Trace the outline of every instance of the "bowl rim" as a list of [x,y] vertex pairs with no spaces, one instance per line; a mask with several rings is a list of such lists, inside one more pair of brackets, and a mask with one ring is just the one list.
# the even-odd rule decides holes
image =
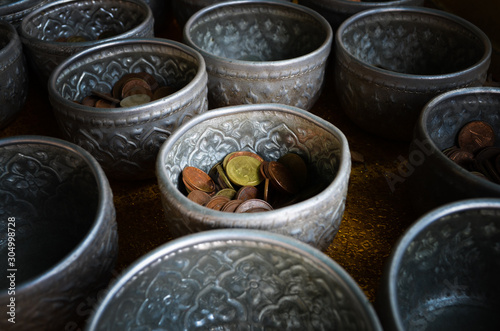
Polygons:
[[[176,41],[154,37],[152,38],[135,38],[123,39],[111,41],[95,46],[74,54],[61,62],[51,73],[48,80],[48,89],[49,97],[54,99],[68,109],[75,109],[71,112],[83,112],[91,115],[96,114],[104,116],[112,116],[118,114],[124,114],[132,116],[142,113],[149,109],[153,111],[162,103],[171,103],[191,96],[193,90],[199,84],[206,80],[206,65],[203,57],[197,51],[186,45]],[[99,108],[78,104],[71,100],[62,97],[56,87],[56,83],[61,73],[64,71],[76,61],[80,61],[89,57],[94,54],[102,52],[108,49],[122,49],[130,45],[154,45],[178,50],[196,59],[198,66],[196,74],[191,81],[179,90],[165,97],[148,102],[148,103],[130,107],[106,108]],[[123,54],[131,53],[129,50]]]
[[500,210],[500,198],[474,198],[472,199],[466,199],[448,203],[433,209],[421,216],[408,227],[402,236],[398,238],[393,247],[394,247],[386,262],[382,277],[381,290],[379,295],[383,296],[383,303],[379,308],[387,311],[383,314],[388,320],[386,322],[392,324],[390,329],[401,330],[405,330],[401,315],[399,313],[399,306],[396,285],[397,274],[403,257],[408,247],[419,234],[429,226],[438,222],[449,222],[449,220],[443,220],[443,217],[469,210],[488,208]]
[[326,9],[334,8],[336,6],[342,6],[346,8],[359,11],[368,8],[406,5],[407,6],[414,6],[413,3],[423,3],[425,0],[401,0],[371,1],[364,1],[342,0],[308,0],[309,2],[322,7]]
[[[91,171],[96,182],[96,186],[98,193],[98,202],[94,218],[89,227],[88,231],[77,245],[55,264],[48,268],[41,274],[36,275],[16,285],[16,292],[21,293],[26,289],[31,287],[35,288],[40,286],[44,283],[49,282],[51,278],[58,275],[66,269],[70,269],[75,259],[85,255],[86,250],[93,245],[93,240],[101,230],[101,228],[107,221],[107,210],[109,205],[113,206],[113,216],[114,214],[114,207],[111,189],[107,177],[99,164],[93,156],[83,148],[72,143],[61,139],[47,136],[35,135],[21,135],[19,136],[12,136],[0,139],[0,147],[12,145],[45,145],[70,152],[74,155],[82,158],[88,166]],[[7,290],[0,292],[0,298],[7,297]],[[114,215],[112,222],[115,222]]]
[[14,14],[17,12],[26,10],[33,6],[37,5],[41,2],[48,1],[46,0],[18,0],[18,1],[5,4],[5,5],[0,6],[0,16],[6,16]]
[[[143,0],[122,0],[118,1],[110,0],[102,0],[98,1],[94,0],[58,0],[54,1],[48,1],[41,6],[28,13],[22,20],[19,27],[19,33],[25,44],[39,44],[44,45],[44,47],[68,49],[74,48],[77,49],[84,49],[111,41],[127,38],[132,38],[136,35],[137,31],[142,31],[149,25],[154,23],[153,13],[149,5]],[[27,33],[26,26],[33,18],[48,15],[44,12],[48,9],[70,7],[75,3],[91,3],[100,8],[102,3],[109,3],[117,5],[123,2],[134,3],[143,9],[146,15],[143,21],[138,25],[120,34],[100,40],[94,40],[79,42],[63,42],[52,40],[43,40],[35,37]]]
[[[281,215],[284,210],[292,214],[304,210],[307,206],[315,204],[319,198],[325,200],[340,188],[344,184],[345,178],[350,176],[351,162],[348,141],[343,132],[332,124],[311,113],[296,107],[282,104],[263,103],[261,104],[249,104],[221,107],[196,116],[182,125],[162,144],[157,155],[155,169],[161,195],[167,192],[170,199],[174,199],[182,206],[189,209],[190,217],[194,217],[199,220],[208,217],[216,219],[218,226],[227,227],[234,227],[234,223],[238,222],[239,227],[257,228],[264,221],[272,220],[273,225],[278,226],[286,224],[287,220]],[[310,198],[286,207],[263,212],[237,214],[209,209],[190,200],[178,189],[167,176],[164,161],[172,147],[184,134],[202,122],[219,117],[233,116],[238,114],[259,111],[274,111],[301,118],[314,124],[333,134],[338,139],[340,146],[339,166],[335,177],[324,190]]]
[[163,260],[167,256],[177,251],[205,243],[210,242],[234,240],[239,241],[252,241],[280,247],[311,260],[318,264],[318,268],[329,271],[336,278],[352,293],[354,299],[371,323],[374,330],[382,331],[378,317],[372,305],[357,283],[347,271],[335,261],[319,250],[292,237],[261,230],[235,229],[217,229],[190,234],[170,241],[145,254],[133,263],[118,276],[107,289],[105,294],[97,304],[95,309],[88,321],[87,330],[95,330],[109,303],[113,301],[128,282],[140,276],[141,272],[153,264]]
[[[314,10],[302,5],[293,2],[274,0],[233,0],[218,2],[203,8],[193,14],[187,21],[182,29],[184,42],[208,59],[219,62],[229,63],[234,66],[238,66],[244,68],[255,68],[255,70],[270,69],[277,70],[278,66],[296,65],[297,62],[305,61],[309,58],[319,56],[325,52],[329,53],[332,45],[334,36],[332,28],[330,24],[324,17]],[[237,7],[246,5],[254,6],[265,5],[269,5],[279,7],[288,8],[308,15],[315,19],[326,31],[326,35],[325,39],[321,45],[311,52],[300,56],[282,60],[266,61],[260,61],[244,60],[222,57],[206,51],[193,42],[190,32],[192,25],[201,17],[212,11],[214,11],[222,7],[238,6]]]
[[[475,71],[482,67],[488,68],[491,60],[492,50],[492,45],[487,35],[475,25],[468,21],[454,14],[432,8],[413,6],[389,6],[364,10],[355,14],[348,18],[340,25],[335,34],[336,58],[340,53],[345,56],[351,61],[362,68],[367,69],[385,77],[396,79],[404,79],[412,81],[416,83],[424,83],[424,86],[428,85],[429,80],[437,81],[437,80],[453,82],[460,76],[466,75]],[[380,68],[360,60],[349,52],[342,41],[343,33],[347,27],[368,16],[374,16],[387,13],[393,13],[416,14],[430,16],[448,21],[460,25],[468,30],[477,37],[484,46],[484,51],[479,61],[468,67],[461,70],[445,74],[429,75],[402,73]]]
[[440,163],[444,164],[451,169],[453,174],[456,174],[469,182],[480,183],[480,185],[485,187],[492,191],[500,192],[500,185],[483,178],[476,176],[466,169],[454,162],[444,155],[440,149],[436,145],[434,141],[430,136],[426,123],[430,115],[429,114],[433,108],[440,104],[457,96],[480,94],[496,94],[500,100],[500,88],[480,86],[481,87],[468,87],[452,90],[439,94],[427,102],[423,107],[415,126],[415,132],[413,140],[417,139],[421,139],[428,142],[433,149],[432,153]]
[[[0,72],[4,71],[8,65],[15,61],[19,56],[22,52],[22,47],[20,39],[16,29],[13,24],[9,22],[4,20],[0,20],[0,28],[5,27],[9,34],[7,36],[8,42],[4,47],[0,48],[0,62],[6,60],[10,63],[1,63],[4,65],[0,68]],[[15,57],[11,55],[16,54]]]

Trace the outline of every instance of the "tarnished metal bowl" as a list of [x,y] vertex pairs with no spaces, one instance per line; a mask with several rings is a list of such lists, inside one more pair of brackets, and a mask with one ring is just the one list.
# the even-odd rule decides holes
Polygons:
[[14,26],[8,22],[4,21],[0,21],[0,130],[8,125],[22,109],[26,101],[28,90],[28,77],[27,66],[20,39]]
[[382,286],[377,298],[376,307],[384,329],[388,331],[417,330],[440,330],[444,331],[469,330],[500,330],[500,317],[498,313],[500,306],[500,285],[498,281],[500,270],[500,199],[473,199],[464,200],[443,206],[425,215],[415,222],[399,240],[394,247],[382,277]]
[[307,110],[311,108],[318,98],[323,87],[325,70],[332,43],[333,35],[329,24],[322,16],[306,7],[283,1],[233,1],[221,3],[206,7],[192,16],[184,27],[184,41],[202,54],[207,64],[209,100],[209,108],[215,108],[232,105],[260,103],[277,103],[290,105]]
[[391,7],[364,11],[349,18],[337,29],[335,64],[336,90],[343,111],[362,129],[387,138],[410,141],[413,129],[424,105],[435,96],[446,91],[471,86],[480,86],[485,82],[492,51],[491,44],[487,36],[472,24],[454,15],[432,9],[416,7]]
[[337,263],[321,252],[292,238],[263,231],[225,229],[205,232],[187,236],[167,243],[143,257],[127,270],[110,288],[89,322],[87,330],[148,330],[328,330],[381,330],[379,321],[370,303],[354,280]]
[[39,78],[44,84],[56,66],[71,55],[94,46],[111,41],[122,39],[149,37],[154,37],[154,21],[151,9],[143,0],[59,0],[48,3],[33,11],[24,18],[20,26],[20,34],[28,59]]
[[335,32],[342,22],[351,16],[359,12],[370,9],[387,7],[404,6],[420,6],[424,5],[424,0],[373,0],[367,1],[339,0],[300,0],[300,4],[308,7],[322,14],[328,21],[331,25],[334,32]]
[[97,297],[97,293],[109,284],[117,255],[118,242],[112,193],[107,179],[102,169],[93,157],[83,149],[66,141],[42,136],[20,136],[0,139],[0,245],[2,274],[1,281],[0,302],[4,316],[0,320],[0,330],[75,330],[82,327]]
[[[238,228],[261,229],[294,237],[324,251],[328,247],[338,231],[344,210],[351,165],[348,143],[343,133],[331,124],[312,114],[298,108],[276,104],[256,104],[235,106],[212,110],[194,118],[173,133],[159,150],[156,167],[157,176],[167,223],[172,234],[177,237],[195,232],[219,228]],[[307,177],[311,186],[323,185],[324,189],[315,195],[303,201],[270,211],[253,213],[231,213],[209,209],[188,199],[181,190],[181,173],[186,166],[196,167],[208,173],[216,163],[222,161],[227,154],[237,151],[250,151],[257,154],[266,161],[275,161],[288,152],[300,155],[305,161],[309,169]]]
[[51,1],[49,0],[2,0],[0,3],[0,20],[7,21],[13,25],[17,28],[20,24],[23,18],[32,11],[39,7],[40,7]]
[[424,212],[446,203],[467,198],[492,197],[500,198],[500,185],[478,176],[462,166],[454,162],[443,153],[444,150],[457,144],[458,133],[465,124],[476,120],[485,121],[495,129],[495,146],[500,147],[500,119],[498,115],[500,107],[500,88],[479,87],[456,90],[441,94],[430,101],[424,108],[416,126],[413,140],[409,152],[407,177],[403,174],[395,174],[401,178],[394,178],[394,183],[408,180],[412,203],[418,211]]
[[[190,118],[207,110],[207,76],[203,57],[197,52],[184,44],[164,39],[151,38],[119,40],[96,46],[72,56],[56,67],[49,79],[49,98],[59,126],[65,138],[85,148],[96,158],[109,176],[121,179],[141,179],[155,176],[155,159],[160,146],[177,127]],[[160,86],[169,86],[175,90],[171,94],[144,104],[114,108],[99,108],[86,105],[77,102],[96,91],[109,94],[117,82],[127,74],[144,72],[153,76]]]

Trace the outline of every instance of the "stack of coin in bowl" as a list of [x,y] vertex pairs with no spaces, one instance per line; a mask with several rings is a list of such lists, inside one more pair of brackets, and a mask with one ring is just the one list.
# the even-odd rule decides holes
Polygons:
[[494,146],[495,142],[495,131],[490,124],[484,121],[472,121],[463,126],[458,133],[456,140],[458,144],[443,150],[443,153],[454,162],[478,176],[489,180],[500,185],[500,148]]
[[299,155],[292,153],[286,154],[276,161],[265,161],[257,154],[247,151],[237,151],[227,155],[222,162],[215,164],[207,174],[198,168],[189,166],[184,168],[182,174],[182,180],[189,199],[199,204],[211,209],[228,212],[244,213],[268,211],[286,206],[303,200],[319,192],[321,186],[315,186],[305,189],[308,182],[308,171],[305,162]]
[[117,81],[113,86],[111,93],[105,93],[98,91],[92,91],[91,95],[85,97],[81,102],[83,105],[100,108],[132,107],[147,103],[168,96],[177,90],[170,86],[160,86],[158,82],[152,75],[144,72],[126,74]]

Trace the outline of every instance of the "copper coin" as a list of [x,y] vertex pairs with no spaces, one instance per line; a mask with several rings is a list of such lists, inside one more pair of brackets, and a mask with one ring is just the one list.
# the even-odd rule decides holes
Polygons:
[[97,108],[117,108],[117,105],[114,103],[107,100],[101,99],[100,99],[96,101],[95,106]]
[[273,210],[272,206],[267,202],[263,200],[259,199],[251,199],[244,201],[236,208],[235,213],[244,213],[253,210],[258,209],[261,211],[268,211]]
[[293,177],[286,166],[276,161],[269,162],[268,171],[270,178],[271,184],[279,190],[285,193],[289,194],[293,194],[298,192],[298,188],[295,181]]
[[269,201],[269,178],[266,178],[264,184],[263,194],[263,198],[266,202]]
[[151,90],[153,91],[159,88],[159,86],[158,82],[154,76],[153,75],[146,72],[139,72],[138,71],[137,76],[147,82]]
[[230,200],[228,197],[224,196],[213,196],[205,205],[205,207],[215,210],[221,210],[224,205]]
[[257,160],[261,163],[264,161],[260,156],[252,152],[248,151],[239,151],[231,153],[227,156],[227,160],[225,159],[224,161],[226,165],[230,161],[234,158],[240,156],[248,156],[253,158]]
[[192,190],[187,196],[187,198],[196,203],[201,205],[205,205],[211,198],[211,196],[207,193],[202,191],[196,190]]
[[239,200],[243,200],[244,201],[257,198],[258,194],[258,189],[254,186],[242,186],[238,191],[235,198]]
[[82,36],[74,35],[75,36],[71,36],[66,39],[66,42],[76,43],[81,42],[85,42],[89,40],[86,37]]
[[305,187],[307,183],[307,177],[308,173],[307,166],[305,162],[302,157],[297,154],[293,153],[287,153],[278,159],[278,162],[284,164],[288,169],[291,174],[295,179],[297,184],[299,188]]
[[198,190],[205,192],[210,193],[215,191],[215,184],[208,174],[198,168],[190,166],[188,166],[183,169],[182,174],[183,180],[187,186],[191,187]]
[[448,155],[449,159],[456,163],[456,164],[461,166],[467,169],[472,162],[474,158],[474,156],[472,153],[462,149],[456,148],[458,149],[455,149]]
[[243,201],[241,200],[237,200],[231,200],[225,203],[223,207],[222,206],[221,211],[228,212],[234,212],[237,208]]
[[459,131],[458,136],[458,146],[463,149],[472,153],[475,153],[481,149],[485,147],[493,146],[495,139],[495,134],[493,128],[487,123],[483,121],[473,121],[468,123]]
[[137,78],[132,78],[126,81],[123,85],[121,91],[121,98],[125,98],[132,95],[139,94],[145,94],[147,95],[151,98],[153,95],[151,89],[151,88],[148,83],[144,79],[136,77]]
[[99,98],[93,95],[88,96],[84,97],[81,103],[81,104],[86,106],[95,107],[96,102],[100,99]]
[[269,164],[269,162],[267,161],[263,161],[261,164],[259,169],[262,176],[263,177],[267,179],[269,178],[268,168]]
[[142,78],[136,73],[128,73],[124,75],[113,85],[112,94],[114,98],[121,99],[122,97],[122,89],[124,84],[131,79],[136,78]]

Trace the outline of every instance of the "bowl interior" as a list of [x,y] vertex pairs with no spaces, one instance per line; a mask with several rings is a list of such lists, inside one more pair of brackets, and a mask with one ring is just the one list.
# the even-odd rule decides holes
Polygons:
[[55,85],[48,88],[55,88],[55,92],[63,98],[81,102],[84,97],[91,95],[93,90],[106,93],[111,92],[115,83],[126,74],[144,72],[152,75],[160,86],[169,86],[178,90],[185,86],[194,79],[200,68],[199,60],[195,56],[172,44],[151,40],[141,40],[137,41],[124,41],[108,47],[102,47],[79,57],[64,66],[55,78]]
[[146,20],[148,12],[138,2],[126,1],[105,1],[86,0],[82,1],[61,2],[56,4],[48,4],[29,15],[24,21],[22,25],[23,33],[28,36],[36,40],[45,41],[71,41],[66,38],[77,37],[81,37],[87,39],[84,41],[92,41],[106,39],[123,33],[129,31],[138,26]]
[[[0,251],[5,257],[9,256],[9,232],[15,233],[15,265],[19,267],[16,273],[16,280],[19,284],[42,274],[51,268],[78,246],[88,232],[95,220],[99,198],[97,183],[94,173],[84,158],[71,149],[40,143],[20,143],[18,144],[4,144],[0,146],[0,214],[2,215],[0,241]],[[0,283],[4,288],[8,288],[8,278],[2,278]],[[5,270],[9,269],[6,258],[0,263]],[[14,222],[7,221],[14,218]]]
[[253,235],[248,232],[234,235],[230,232],[209,231],[213,236],[202,234],[206,239],[186,240],[174,246],[166,246],[148,259],[143,259],[139,265],[121,278],[101,305],[91,325],[97,330],[126,329],[141,327],[166,327],[177,330],[192,330],[196,329],[217,330],[327,330],[341,329],[369,330],[374,328],[363,305],[368,302],[359,300],[345,276],[324,263],[318,256],[304,251],[288,243],[281,243],[279,239]]
[[369,15],[361,15],[356,19],[352,19],[339,30],[341,44],[349,54],[364,63],[377,67],[399,73],[418,75],[442,75],[462,71],[475,65],[482,59],[486,52],[486,46],[483,38],[470,27],[455,19],[444,15],[438,15],[423,11],[395,10],[388,10],[384,11],[376,11]]
[[[13,30],[6,25],[2,24],[0,24],[0,60],[4,60],[3,59],[5,53],[4,49],[10,42],[13,38],[12,33],[13,35]],[[10,54],[6,54],[7,58]]]
[[268,109],[264,108],[254,111],[239,110],[239,112],[227,113],[214,117],[208,118],[191,126],[180,135],[176,136],[162,160],[167,180],[175,187],[182,189],[181,171],[187,166],[196,167],[208,173],[216,163],[222,161],[227,154],[237,151],[250,151],[257,154],[267,161],[275,161],[288,152],[300,155],[308,166],[308,188],[326,187],[334,180],[339,170],[340,161],[344,152],[341,139],[337,134],[306,117],[284,111],[277,111],[271,107]]
[[398,311],[405,329],[446,330],[497,330],[500,326],[500,318],[497,313],[500,308],[500,284],[497,277],[500,272],[500,209],[496,208],[478,208],[459,211],[439,218],[422,228],[405,246],[405,250],[399,261],[394,281]]
[[275,61],[291,59],[305,55],[319,48],[325,42],[327,35],[327,29],[316,17],[291,5],[282,5],[278,3],[251,3],[244,2],[218,6],[200,14],[189,24],[185,27],[185,32],[191,40],[194,45],[206,52],[219,57],[238,60],[255,61]]

